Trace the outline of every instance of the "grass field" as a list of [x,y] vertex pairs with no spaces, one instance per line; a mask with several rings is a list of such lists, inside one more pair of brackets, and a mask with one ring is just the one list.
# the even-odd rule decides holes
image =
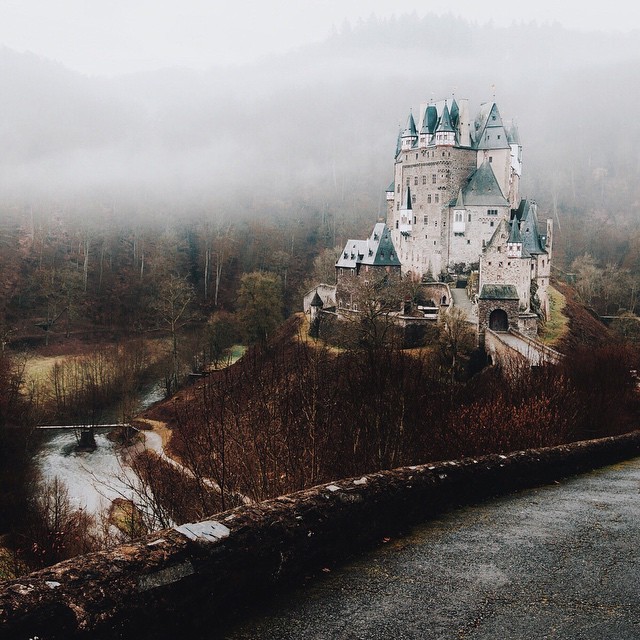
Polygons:
[[545,322],[539,339],[545,344],[551,346],[555,345],[565,336],[569,329],[569,323],[568,319],[563,313],[566,303],[565,296],[556,289],[550,286],[548,289],[550,304],[550,318]]

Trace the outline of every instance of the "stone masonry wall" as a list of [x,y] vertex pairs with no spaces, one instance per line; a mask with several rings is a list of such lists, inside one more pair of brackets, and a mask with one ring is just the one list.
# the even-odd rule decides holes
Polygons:
[[218,514],[205,521],[164,530],[109,551],[82,556],[11,581],[0,583],[0,638],[15,640],[99,639],[168,637],[175,631],[177,637],[188,637],[191,629],[212,629],[239,607],[258,602],[277,586],[294,582],[382,540],[383,536],[396,535],[411,525],[455,506],[540,484],[640,455],[640,431],[626,435],[536,450],[409,467],[334,482],[251,506],[244,506]]

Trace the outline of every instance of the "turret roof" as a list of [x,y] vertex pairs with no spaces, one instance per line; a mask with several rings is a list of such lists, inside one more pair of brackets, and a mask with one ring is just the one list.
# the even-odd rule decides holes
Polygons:
[[543,246],[542,240],[538,231],[537,208],[537,203],[527,200],[522,200],[518,208],[515,213],[515,217],[520,221],[520,231],[522,236],[523,248],[531,255],[543,254],[547,253]]
[[511,222],[511,228],[508,240],[508,243],[513,244],[522,244],[522,237],[520,231],[518,220],[515,217]]
[[414,118],[412,112],[410,111],[405,129],[402,133],[402,137],[417,137],[417,131]]
[[437,128],[437,132],[455,132],[455,131],[451,123],[450,114],[447,104],[445,103],[440,122]]

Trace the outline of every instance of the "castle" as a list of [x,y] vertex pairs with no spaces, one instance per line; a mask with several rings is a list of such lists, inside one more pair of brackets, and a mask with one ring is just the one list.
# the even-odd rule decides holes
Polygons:
[[[421,105],[418,125],[410,112],[405,130],[399,133],[395,156],[394,179],[387,191],[387,223],[405,275],[421,280],[434,280],[444,273],[479,265],[479,299],[485,301],[498,299],[516,301],[517,313],[524,316],[532,312],[547,317],[552,237],[552,223],[548,219],[545,234],[539,233],[536,202],[520,199],[519,191],[522,168],[522,147],[515,123],[503,120],[496,102],[484,103],[475,119],[470,118],[468,101],[454,99]],[[531,322],[525,318],[519,327],[531,333]],[[516,320],[512,316],[511,323],[516,329]]]
[[[452,99],[420,105],[418,125],[411,112],[404,130],[399,132],[395,154],[394,179],[386,191],[387,222],[377,224],[368,240],[348,240],[336,263],[336,286],[332,300],[322,300],[324,307],[353,310],[352,282],[363,274],[383,272],[426,283],[448,280],[452,274],[479,270],[477,289],[472,293],[473,303],[477,302],[477,322],[480,335],[488,328],[500,331],[515,330],[534,337],[537,331],[537,319],[549,317],[548,288],[551,268],[552,222],[547,220],[544,234],[540,232],[535,201],[520,199],[520,179],[522,171],[522,147],[515,123],[503,120],[495,102],[484,103],[473,122],[470,117],[468,101]],[[305,310],[314,292],[309,292]]]

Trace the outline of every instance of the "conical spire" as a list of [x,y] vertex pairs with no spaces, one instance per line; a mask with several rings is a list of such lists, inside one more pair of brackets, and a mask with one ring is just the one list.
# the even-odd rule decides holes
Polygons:
[[455,132],[455,131],[451,123],[450,114],[447,104],[445,103],[440,123],[437,129],[438,132]]
[[414,118],[411,110],[408,118],[406,127],[401,137],[417,137],[417,131]]
[[405,205],[403,208],[407,210],[412,210],[412,200],[411,195],[410,188],[411,187],[407,186],[406,193],[406,198]]
[[511,223],[511,228],[509,237],[508,242],[510,244],[522,244],[522,237],[520,231],[518,220],[514,219]]

